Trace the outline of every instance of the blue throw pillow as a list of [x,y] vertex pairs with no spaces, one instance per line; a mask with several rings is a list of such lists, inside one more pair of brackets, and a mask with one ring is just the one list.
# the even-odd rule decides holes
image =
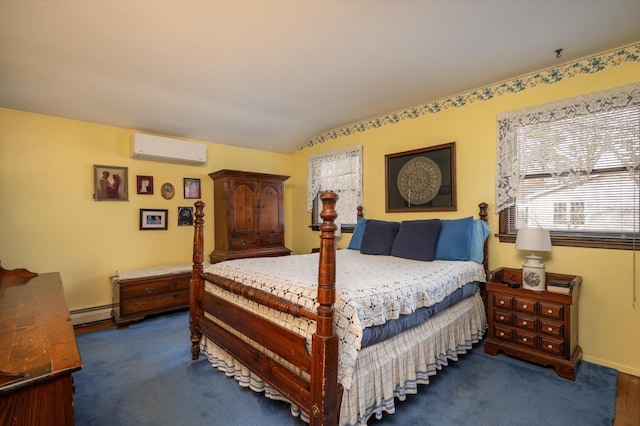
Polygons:
[[391,253],[394,241],[399,229],[400,225],[398,222],[389,222],[378,220],[369,219],[367,221],[360,248],[360,252],[364,254],[379,255],[390,255]]
[[490,232],[488,224],[484,221],[479,219],[474,219],[473,224],[471,241],[470,250],[470,260],[474,261],[478,263],[483,263],[484,255],[484,243]]
[[358,218],[356,226],[354,230],[349,244],[347,248],[355,250],[360,250],[362,240],[366,225],[366,219],[362,218]]
[[467,261],[470,257],[470,248],[473,224],[473,217],[453,220],[442,220],[435,258],[437,260],[458,260]]
[[393,256],[415,260],[428,261],[434,260],[438,238],[442,222],[438,219],[432,219],[430,220],[425,220],[403,221],[400,225],[399,231],[394,241],[391,254]]

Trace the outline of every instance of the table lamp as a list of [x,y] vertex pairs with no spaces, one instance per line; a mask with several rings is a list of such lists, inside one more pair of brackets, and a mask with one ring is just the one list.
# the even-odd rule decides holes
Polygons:
[[522,280],[523,288],[539,292],[546,291],[546,280],[545,265],[541,263],[541,257],[535,254],[536,251],[545,251],[550,252],[552,248],[549,231],[541,228],[524,228],[518,230],[515,246],[516,250],[524,250],[531,251],[531,255],[526,256],[526,260],[522,265]]

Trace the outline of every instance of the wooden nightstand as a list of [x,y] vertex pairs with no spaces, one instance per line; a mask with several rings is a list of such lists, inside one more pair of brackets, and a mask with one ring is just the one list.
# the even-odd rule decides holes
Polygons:
[[573,280],[573,290],[570,295],[547,292],[536,292],[519,288],[512,289],[507,284],[503,284],[501,280],[509,280],[522,283],[522,269],[500,268],[491,272],[486,286],[488,301],[489,336],[485,342],[485,354],[494,355],[501,350],[506,354],[545,366],[553,366],[559,376],[575,381],[575,371],[583,352],[578,344],[578,298],[582,278],[578,276],[550,273],[546,274],[547,282],[553,278]]

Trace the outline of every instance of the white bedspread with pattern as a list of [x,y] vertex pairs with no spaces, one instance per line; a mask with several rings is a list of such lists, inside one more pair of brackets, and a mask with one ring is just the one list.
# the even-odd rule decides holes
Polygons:
[[[382,324],[403,314],[408,314],[419,308],[433,305],[468,282],[486,280],[483,266],[475,262],[445,261],[424,262],[388,256],[364,255],[354,250],[337,250],[336,255],[336,332],[340,340],[339,373],[338,380],[346,389],[350,388],[362,336],[362,328]],[[205,268],[204,272],[219,275],[268,292],[295,303],[315,312],[317,305],[317,275],[319,258],[317,254],[280,257],[242,259],[218,263]],[[253,302],[231,295],[230,299],[237,303],[242,304],[284,326],[310,338],[315,330],[315,323],[300,319],[294,319],[288,315],[277,313],[275,319],[270,309],[256,306]],[[205,290],[220,295],[223,291],[206,282]]]

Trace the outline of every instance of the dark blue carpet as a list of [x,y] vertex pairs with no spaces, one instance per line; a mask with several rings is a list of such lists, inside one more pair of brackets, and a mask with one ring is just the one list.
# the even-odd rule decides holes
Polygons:
[[[142,425],[304,425],[301,420],[290,415],[288,404],[267,399],[262,395],[240,387],[235,380],[212,368],[203,355],[199,361],[191,361],[187,311],[148,319],[121,330],[110,329],[77,336],[84,369],[74,374],[75,391],[74,400],[76,424],[81,426]],[[433,377],[429,386],[421,386],[418,393],[397,404],[396,414],[384,416],[381,421],[371,420],[369,425],[510,425],[611,425],[614,417],[617,374],[615,370],[586,362],[579,365],[575,382],[559,378],[553,369],[541,367],[499,354],[494,357],[485,355],[481,344]]]

